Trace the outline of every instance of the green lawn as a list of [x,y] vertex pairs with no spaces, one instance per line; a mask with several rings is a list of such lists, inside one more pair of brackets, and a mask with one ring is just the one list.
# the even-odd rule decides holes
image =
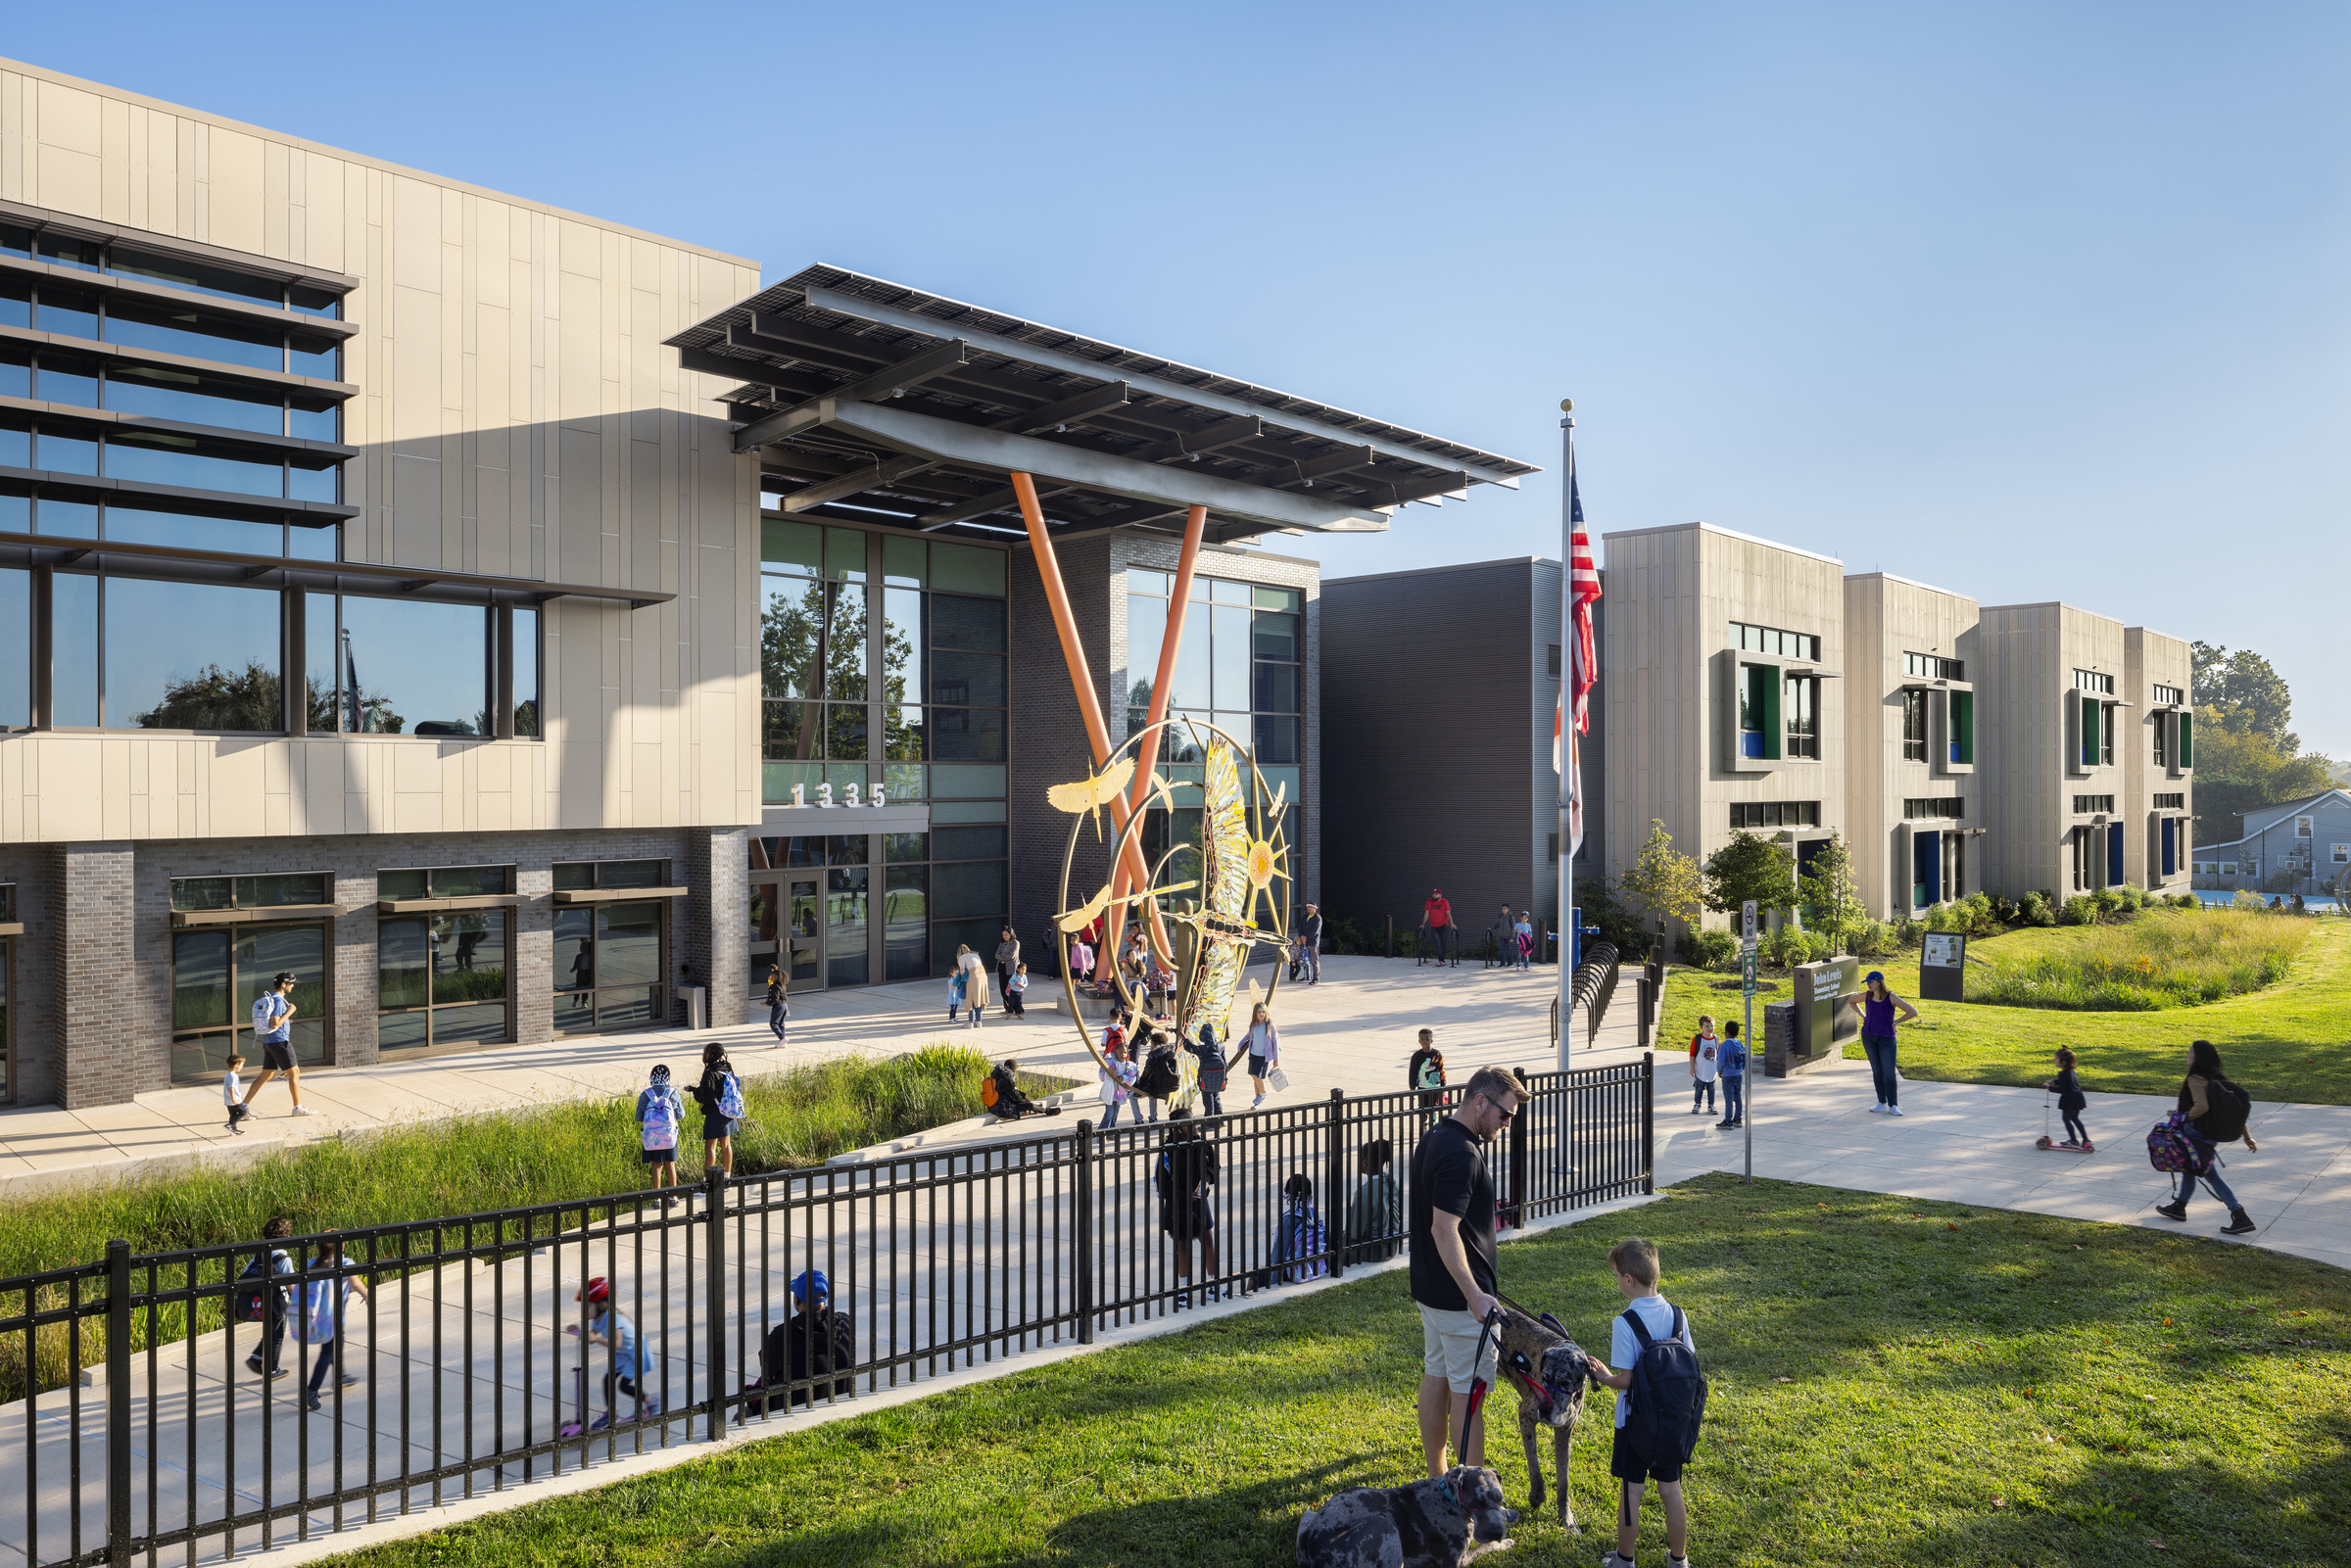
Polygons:
[[[1688,1309],[1711,1384],[1707,1429],[1689,1478],[1695,1557],[1717,1564],[2341,1564],[2351,1533],[2350,1292],[2343,1272],[2319,1263],[2183,1235],[1711,1175],[1635,1212],[1506,1246],[1503,1285],[1602,1347],[1618,1301],[1604,1262],[1607,1244],[1636,1231],[1659,1243],[1668,1295]],[[1161,1339],[1025,1371],[613,1486],[337,1558],[358,1568],[540,1564],[1066,1564],[1125,1568],[1291,1563],[1299,1512],[1348,1485],[1395,1485],[1415,1476],[1419,1327],[1401,1273],[1389,1273]],[[1586,1533],[1570,1537],[1545,1518],[1522,1520],[1510,1563],[1590,1565],[1607,1538],[1607,1395],[1589,1411],[1571,1488]],[[1513,1496],[1525,1494],[1511,1396],[1497,1399],[1498,1463]],[[1645,1520],[1640,1560],[1663,1560],[1655,1506]]]
[[[2336,1104],[2351,1102],[2351,921],[2311,920],[2309,939],[2283,978],[2257,992],[2192,1007],[2150,1012],[2095,1012],[1989,1005],[1915,1002],[1918,970],[1914,955],[1880,963],[1896,991],[1913,999],[1923,1016],[1900,1029],[1900,1069],[1906,1077],[2038,1087],[2053,1070],[2050,1054],[2061,1045],[2077,1051],[2082,1084],[2090,1091],[2171,1094],[2178,1088],[2189,1040],[2207,1037],[2219,1046],[2231,1076],[2259,1100]],[[1704,972],[1681,970],[1670,975],[1660,1039],[1664,1048],[1683,1048],[1703,1011],[1730,1021],[1741,1017],[1736,978]],[[2066,932],[2018,931],[1970,945],[1976,953],[1993,957],[2005,943],[2035,943]],[[1758,995],[1755,1028],[1761,1034],[1763,1001],[1789,997],[1785,980],[1766,984],[1776,996]],[[1847,1046],[1847,1057],[1861,1057],[1857,1043]]]

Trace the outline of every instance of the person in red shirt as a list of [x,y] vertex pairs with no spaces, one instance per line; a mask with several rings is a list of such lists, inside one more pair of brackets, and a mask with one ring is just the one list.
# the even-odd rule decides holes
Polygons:
[[1428,950],[1439,964],[1447,961],[1454,938],[1450,904],[1439,889],[1432,888],[1432,894],[1424,903],[1424,927],[1428,933],[1429,945]]

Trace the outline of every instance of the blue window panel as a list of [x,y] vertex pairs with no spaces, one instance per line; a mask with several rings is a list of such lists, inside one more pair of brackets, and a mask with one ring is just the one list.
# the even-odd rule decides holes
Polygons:
[[[225,445],[182,437],[144,435],[115,437],[107,443],[107,472],[110,477],[151,483],[281,498],[285,489],[284,465],[276,459],[245,454]],[[44,434],[42,446],[47,449],[50,439]]]

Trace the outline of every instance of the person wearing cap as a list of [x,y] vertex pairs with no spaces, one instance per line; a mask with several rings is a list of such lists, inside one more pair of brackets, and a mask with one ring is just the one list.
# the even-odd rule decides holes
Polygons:
[[[652,1391],[657,1381],[657,1359],[641,1342],[632,1318],[612,1308],[610,1281],[601,1275],[590,1278],[575,1294],[574,1301],[585,1303],[591,1311],[586,1325],[567,1324],[564,1331],[590,1345],[607,1346],[612,1354],[601,1384],[603,1408],[597,1420],[584,1426],[576,1420],[561,1427],[559,1437],[574,1437],[612,1425],[616,1391],[630,1395],[635,1406],[635,1418],[661,1414],[662,1403]],[[586,1368],[582,1368],[583,1392]]]
[[308,1117],[312,1113],[300,1103],[299,1072],[290,1037],[290,1022],[297,1010],[290,998],[298,977],[290,972],[278,972],[267,988],[255,1001],[252,1012],[253,1032],[263,1051],[263,1069],[246,1092],[242,1103],[249,1109],[258,1093],[277,1072],[285,1072],[293,1104],[289,1115]]
[[[761,1376],[756,1387],[771,1391],[789,1388],[788,1404],[797,1407],[828,1392],[823,1386],[812,1386],[815,1379],[851,1368],[856,1360],[852,1318],[836,1310],[829,1302],[829,1279],[822,1269],[803,1270],[791,1284],[791,1297],[796,1311],[790,1319],[769,1329],[762,1343]],[[854,1377],[842,1376],[831,1383],[831,1397],[845,1397],[853,1393]],[[767,1405],[763,1400],[751,1413],[764,1413]]]
[[1324,923],[1318,904],[1310,902],[1304,905],[1305,913],[1299,934],[1306,970],[1306,983],[1310,985],[1319,982],[1319,951],[1323,938]]
[[1873,1111],[1899,1117],[1904,1115],[1898,1105],[1898,1081],[1895,1029],[1897,1022],[1917,1019],[1917,1010],[1890,990],[1882,972],[1872,971],[1865,976],[1864,989],[1845,999],[1861,1017],[1861,1040],[1869,1063],[1878,1102]]

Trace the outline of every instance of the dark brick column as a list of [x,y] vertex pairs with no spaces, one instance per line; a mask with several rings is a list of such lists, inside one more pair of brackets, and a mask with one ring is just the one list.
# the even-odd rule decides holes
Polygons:
[[752,830],[747,827],[688,830],[686,836],[685,881],[692,890],[685,902],[685,927],[676,944],[681,962],[692,967],[692,982],[708,987],[708,1023],[714,1027],[740,1025],[748,1019],[748,845]]
[[127,842],[63,844],[53,850],[50,949],[56,1040],[55,1057],[59,1103],[69,1110],[125,1102],[150,1084],[139,1053],[132,993],[121,981],[133,969],[133,850]]

